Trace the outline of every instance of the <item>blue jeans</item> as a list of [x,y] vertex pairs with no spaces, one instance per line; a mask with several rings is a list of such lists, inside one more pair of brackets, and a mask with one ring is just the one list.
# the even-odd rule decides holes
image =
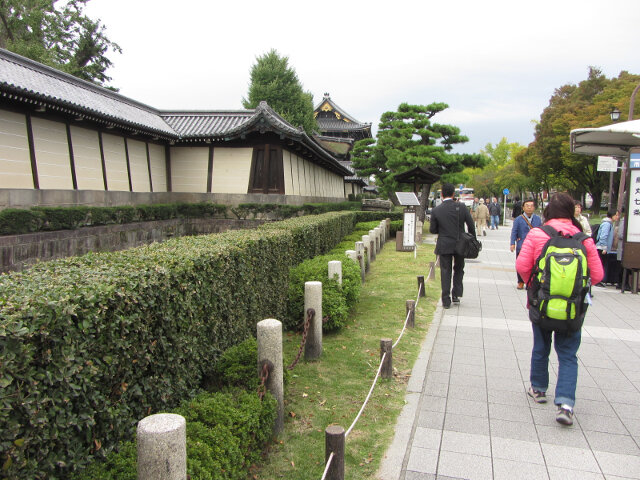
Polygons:
[[498,228],[499,222],[499,215],[491,215],[491,229]]
[[[575,394],[578,370],[577,352],[581,342],[581,330],[570,334],[554,332],[555,348],[559,362],[558,377],[556,386],[554,403],[558,405],[565,404],[573,407],[575,403]],[[548,363],[552,340],[552,332],[543,329],[532,323],[534,341],[532,350],[530,379],[531,385],[535,390],[546,392],[549,382]]]

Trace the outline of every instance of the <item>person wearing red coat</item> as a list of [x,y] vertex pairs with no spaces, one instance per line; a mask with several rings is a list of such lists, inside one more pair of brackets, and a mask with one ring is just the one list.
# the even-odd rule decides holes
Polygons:
[[[554,402],[558,407],[556,419],[560,424],[569,425],[573,424],[573,411],[578,370],[577,353],[581,340],[581,330],[571,333],[555,332],[554,338],[559,364]],[[527,391],[536,403],[546,403],[546,393],[549,381],[548,364],[552,340],[552,331],[542,329],[532,322],[533,336],[530,377],[531,385]],[[575,207],[573,199],[565,193],[559,193],[554,195],[544,211],[545,224],[550,226],[560,233],[571,235],[582,231],[582,228],[574,216]],[[550,237],[541,228],[533,228],[526,237],[516,261],[516,270],[524,281],[528,285],[537,260]],[[591,282],[594,285],[600,282],[605,274],[593,238],[589,237],[582,242],[586,250]]]

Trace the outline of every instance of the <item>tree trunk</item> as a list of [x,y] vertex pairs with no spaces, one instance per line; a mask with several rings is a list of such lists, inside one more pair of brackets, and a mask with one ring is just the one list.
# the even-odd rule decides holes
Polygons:
[[590,193],[592,197],[593,201],[592,205],[593,215],[598,215],[600,211],[600,207],[602,196],[602,191],[592,191],[594,192],[590,192]]
[[417,217],[420,221],[424,223],[426,216],[426,212],[428,204],[430,191],[432,186],[429,184],[423,184],[420,199],[420,204],[417,210]]

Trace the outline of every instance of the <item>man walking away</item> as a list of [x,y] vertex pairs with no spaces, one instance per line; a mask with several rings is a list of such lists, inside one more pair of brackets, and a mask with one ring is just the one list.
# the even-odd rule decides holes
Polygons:
[[520,197],[516,196],[514,200],[512,211],[512,219],[516,219],[517,218],[522,214],[523,210],[523,206],[521,202],[520,201]]
[[[522,208],[524,212],[514,219],[511,235],[510,246],[511,253],[515,251],[517,260],[524,240],[531,229],[542,225],[541,217],[533,213],[535,210],[535,202],[532,198],[524,201]],[[524,289],[524,281],[517,271],[518,290]]]
[[[467,224],[467,231],[472,234],[476,234],[473,220],[469,211],[462,203],[453,201],[455,189],[454,185],[446,182],[442,187],[443,202],[431,212],[430,233],[438,235],[435,252],[440,258],[442,298],[442,304],[445,309],[450,308],[452,302],[457,304],[463,295],[464,257],[454,253],[457,240],[464,231],[464,225]],[[453,271],[453,288],[452,285],[452,269]]]
[[500,205],[497,201],[497,197],[492,197],[492,201],[488,207],[491,218],[491,230],[498,229],[500,218],[501,209]]
[[476,225],[476,231],[478,235],[481,231],[483,236],[486,236],[487,223],[490,219],[489,210],[485,204],[485,200],[481,198],[479,201],[479,204],[476,211],[476,218],[477,216]]

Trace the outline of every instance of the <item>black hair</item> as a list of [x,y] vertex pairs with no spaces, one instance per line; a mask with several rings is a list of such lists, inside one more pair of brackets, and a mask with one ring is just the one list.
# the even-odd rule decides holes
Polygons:
[[569,195],[565,193],[556,193],[551,198],[544,210],[543,214],[546,221],[556,218],[566,219],[570,219],[575,226],[581,231],[584,231],[579,221],[575,217],[575,204],[573,198]]
[[522,206],[524,207],[525,204],[528,203],[532,202],[534,204],[534,208],[537,208],[537,203],[535,199],[533,198],[529,198],[522,201]]
[[607,213],[607,217],[610,218],[611,218],[616,215],[617,211],[616,209],[609,209]]
[[448,198],[453,196],[455,191],[455,186],[450,183],[446,183],[442,185],[442,197],[444,198]]

